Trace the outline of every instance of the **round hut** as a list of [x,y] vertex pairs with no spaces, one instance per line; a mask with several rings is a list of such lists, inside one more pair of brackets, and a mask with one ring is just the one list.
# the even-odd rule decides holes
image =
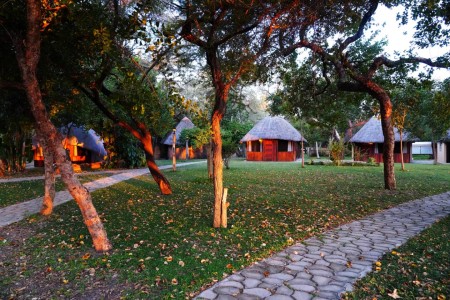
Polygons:
[[302,141],[307,142],[297,130],[287,121],[281,117],[272,117],[268,116],[260,121],[240,140],[246,143],[246,159],[249,161],[295,161],[298,153],[298,142]]
[[[371,117],[364,125],[349,141],[354,145],[354,160],[361,161],[366,161],[370,158],[374,158],[376,162],[383,163],[384,134],[383,136],[381,120],[376,117]],[[394,127],[395,142],[394,149],[394,163],[401,163],[401,157],[403,154],[403,161],[406,163],[410,163],[412,159],[412,143],[416,140],[407,132],[403,132],[402,144],[403,144],[400,148],[400,134],[397,128]],[[403,153],[400,152],[401,147],[402,149]]]

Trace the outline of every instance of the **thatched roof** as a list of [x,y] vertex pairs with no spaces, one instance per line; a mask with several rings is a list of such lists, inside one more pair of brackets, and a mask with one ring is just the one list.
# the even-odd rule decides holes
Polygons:
[[[92,129],[87,130],[82,126],[77,126],[70,122],[69,124],[58,129],[62,136],[66,145],[78,146],[89,150],[95,153],[101,157],[108,155],[105,149],[102,138]],[[36,136],[33,136],[33,146],[40,146]]]
[[[195,127],[195,126],[189,118],[185,117],[177,124],[176,129],[176,136],[177,144],[179,144],[180,135],[183,129],[190,129]],[[163,144],[168,145],[172,145],[173,133],[173,131],[172,131],[168,133],[163,140]]]
[[[372,117],[350,140],[350,142],[355,143],[384,143],[384,138],[382,130],[381,120],[376,117]],[[415,141],[408,132],[403,132],[403,141]],[[395,142],[400,142],[400,135],[396,127],[394,127]]]
[[292,141],[306,141],[298,131],[287,121],[281,117],[272,117],[268,116],[270,117],[266,117],[260,121],[241,139],[241,142],[252,141],[262,139],[276,139]]

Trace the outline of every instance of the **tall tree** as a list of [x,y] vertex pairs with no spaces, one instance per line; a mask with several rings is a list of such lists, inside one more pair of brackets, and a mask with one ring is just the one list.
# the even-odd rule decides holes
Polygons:
[[41,43],[41,30],[45,23],[41,13],[47,8],[42,8],[41,1],[35,0],[26,0],[26,30],[22,32],[16,32],[11,37],[22,79],[25,92],[40,135],[47,137],[47,147],[52,153],[56,163],[61,171],[61,176],[69,191],[77,203],[82,213],[84,221],[92,237],[95,249],[98,251],[109,251],[112,247],[107,237],[106,232],[95,208],[92,203],[91,195],[86,188],[82,186],[78,180],[74,175],[71,162],[66,159],[66,154],[61,142],[61,137],[56,128],[50,121],[46,108],[42,100],[42,96],[41,91],[37,77],[38,65],[40,57]]
[[182,22],[180,35],[187,41],[197,46],[206,59],[215,93],[213,109],[211,115],[213,170],[214,196],[214,208],[213,227],[220,227],[221,221],[221,205],[223,193],[223,170],[221,122],[225,114],[230,89],[244,76],[251,73],[258,59],[267,51],[277,17],[273,4],[269,1],[264,2],[242,1],[235,2],[231,1],[199,1],[185,1],[179,9]]
[[[279,39],[280,50],[284,55],[288,55],[301,48],[308,49],[314,53],[322,61],[323,76],[327,83],[331,83],[327,74],[332,70],[337,82],[336,86],[340,91],[359,92],[368,94],[379,102],[384,140],[383,158],[384,162],[384,181],[386,189],[396,189],[396,182],[394,172],[394,134],[392,120],[392,102],[388,90],[376,78],[377,72],[384,68],[396,70],[404,69],[406,65],[413,68],[420,64],[436,67],[449,68],[448,57],[443,57],[433,60],[417,56],[410,53],[396,59],[391,59],[383,55],[371,57],[363,57],[367,63],[361,64],[358,56],[355,56],[352,46],[364,36],[372,18],[380,3],[378,0],[368,1],[345,1],[337,5],[328,1],[307,3],[301,2],[294,2],[290,14],[283,19],[291,24],[286,30],[280,32]],[[330,45],[330,38],[338,37],[336,42]],[[433,10],[427,13],[432,14],[437,12]],[[444,39],[441,43],[449,43]],[[442,33],[444,31],[434,28]],[[393,5],[390,1],[386,4]]]

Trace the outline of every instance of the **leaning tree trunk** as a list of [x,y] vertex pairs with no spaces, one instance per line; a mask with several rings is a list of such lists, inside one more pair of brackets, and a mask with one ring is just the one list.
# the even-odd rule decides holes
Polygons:
[[382,129],[384,138],[383,156],[384,168],[384,175],[385,189],[392,190],[396,190],[396,182],[394,168],[394,152],[395,138],[392,121],[392,103],[389,97],[385,92],[377,97],[379,101],[380,107]]
[[17,36],[13,37],[14,49],[16,53],[16,57],[23,81],[27,97],[32,113],[40,132],[47,140],[48,149],[54,157],[55,161],[61,172],[62,180],[80,208],[85,223],[92,237],[94,246],[97,251],[109,251],[112,247],[107,237],[106,232],[92,202],[90,194],[86,188],[82,186],[78,180],[74,175],[71,162],[66,159],[66,153],[61,143],[61,137],[56,128],[50,121],[44,104],[36,75],[40,54],[40,47],[41,1],[37,0],[27,0],[27,30],[25,40]]
[[147,132],[144,137],[139,138],[142,143],[145,154],[146,159],[146,163],[153,178],[158,185],[162,195],[168,195],[172,194],[172,189],[170,184],[166,177],[162,173],[155,161],[154,156],[152,141],[151,135]]
[[42,206],[40,213],[45,216],[51,215],[53,211],[53,206],[55,194],[55,172],[53,164],[54,164],[54,160],[51,150],[50,152],[46,143],[45,138],[42,137],[40,133],[38,133],[39,141],[40,144],[43,149],[44,159],[44,195],[43,199]]

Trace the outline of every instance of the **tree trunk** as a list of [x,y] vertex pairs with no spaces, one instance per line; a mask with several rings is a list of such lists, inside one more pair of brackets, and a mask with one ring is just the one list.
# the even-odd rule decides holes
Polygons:
[[40,144],[43,149],[44,155],[44,195],[43,199],[42,206],[40,213],[45,216],[51,215],[53,210],[53,206],[55,194],[55,179],[54,168],[53,163],[54,165],[54,159],[52,153],[48,148],[46,144],[45,138],[42,137],[40,133],[38,133],[39,141]]
[[172,194],[172,189],[170,184],[166,177],[162,173],[155,161],[154,157],[152,141],[151,135],[148,132],[145,137],[141,137],[140,140],[143,146],[144,152],[145,150],[146,163],[153,178],[158,185],[162,195],[168,195]]
[[112,247],[108,239],[102,223],[92,203],[91,197],[87,189],[83,187],[74,175],[71,162],[67,160],[65,150],[62,146],[61,141],[61,137],[54,125],[50,122],[42,97],[36,75],[40,54],[40,46],[41,2],[38,0],[27,0],[27,20],[28,26],[25,41],[19,37],[14,37],[13,40],[17,60],[23,81],[28,102],[37,125],[42,136],[46,138],[48,149],[52,154],[61,172],[62,180],[80,208],[85,223],[92,237],[94,246],[97,251],[109,251]]
[[304,160],[305,160],[304,157],[304,143],[303,138],[302,136],[301,145],[301,154],[302,163],[301,165],[303,169],[305,167]]
[[377,99],[378,98],[380,106],[381,120],[382,128],[384,139],[383,155],[384,169],[384,175],[385,189],[392,190],[396,190],[396,182],[394,168],[394,153],[395,137],[391,118],[392,114],[392,104],[390,99],[386,94],[378,95]]
[[212,129],[213,133],[212,140],[212,151],[213,173],[214,195],[214,208],[213,227],[218,229],[221,225],[221,207],[223,192],[223,171],[222,148],[222,143],[220,126],[220,122],[223,116],[218,111],[214,111],[212,118]]
[[207,149],[207,164],[208,174],[208,178],[211,179],[213,178],[213,171],[212,154],[212,138],[209,143],[206,145]]

